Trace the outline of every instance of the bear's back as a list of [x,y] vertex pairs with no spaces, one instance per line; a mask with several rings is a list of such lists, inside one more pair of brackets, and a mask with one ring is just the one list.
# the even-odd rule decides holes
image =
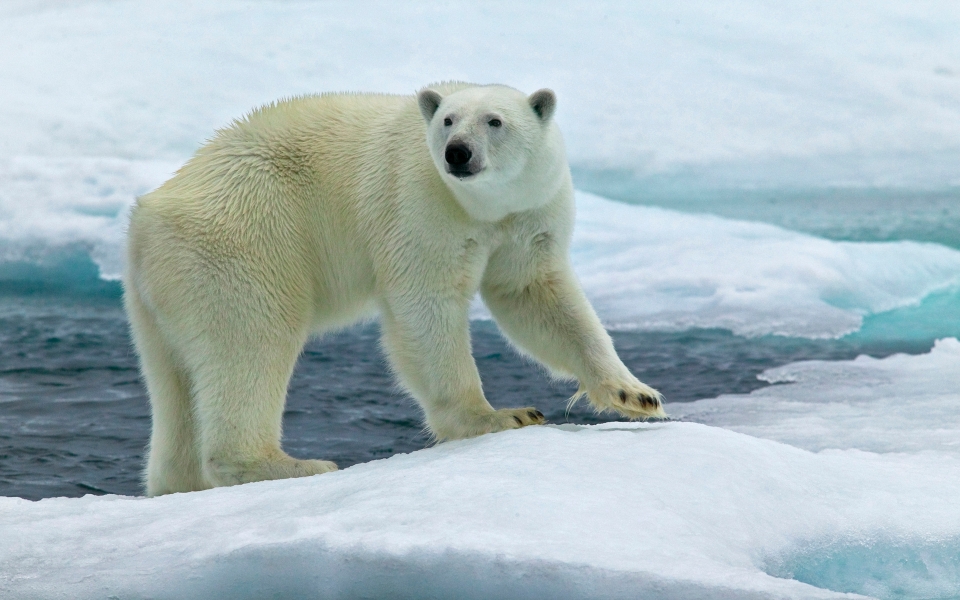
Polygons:
[[[314,208],[337,209],[331,205],[359,195],[362,187],[384,183],[388,179],[376,173],[384,170],[385,155],[391,154],[390,146],[410,151],[422,135],[422,121],[412,96],[361,94],[327,94],[297,97],[263,106],[217,131],[173,177],[156,190],[139,198],[131,216],[131,234],[136,234],[138,220],[192,230],[186,237],[194,240],[202,233],[227,228],[242,231],[261,230],[266,224],[286,225],[304,224],[315,219]],[[429,158],[424,142],[423,156]],[[365,190],[366,196],[376,190]]]
[[[261,106],[216,132],[175,175],[158,189],[137,200],[137,210],[151,204],[160,212],[193,213],[206,219],[208,210],[221,212],[237,202],[256,202],[264,200],[263,188],[294,190],[301,194],[327,196],[377,196],[377,186],[388,185],[392,169],[420,170],[433,164],[425,140],[424,125],[415,96],[359,93],[326,93],[295,97]],[[446,82],[430,87],[446,93],[476,85],[460,82]]]
[[[413,220],[407,209],[397,209],[406,197],[396,191],[413,180],[420,188],[436,186],[435,194],[446,193],[426,145],[424,121],[414,96],[339,93],[297,97],[263,106],[218,131],[170,180],[138,200],[130,217],[128,264],[134,271],[168,273],[148,280],[189,280],[211,265],[253,273],[284,273],[284,285],[321,290],[312,295],[330,298],[353,296],[352,292],[330,293],[330,284],[369,287],[372,272],[370,245],[378,246],[399,222]],[[355,274],[346,283],[325,272],[330,270]]]

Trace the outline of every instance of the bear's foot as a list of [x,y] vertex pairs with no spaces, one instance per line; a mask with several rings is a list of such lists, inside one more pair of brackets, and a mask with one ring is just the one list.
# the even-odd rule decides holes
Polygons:
[[235,485],[258,481],[305,477],[338,470],[337,465],[331,461],[315,460],[299,460],[283,454],[279,456],[274,456],[251,460],[224,460],[210,459],[205,466],[204,475],[211,485],[215,487]]
[[438,441],[442,441],[475,437],[480,435],[545,423],[545,418],[542,412],[533,407],[511,408],[495,410],[466,418],[461,415],[452,422],[440,427],[432,427],[434,435]]
[[662,396],[658,391],[635,379],[631,381],[608,382],[586,390],[581,389],[573,398],[572,403],[586,394],[594,408],[599,412],[614,411],[631,419],[646,418],[662,418],[666,416],[662,406]]
[[532,425],[541,424],[545,422],[545,418],[542,412],[532,407],[509,409],[503,409],[495,410],[493,414],[489,417],[492,422],[492,427],[491,431],[500,431],[508,429],[514,429]]

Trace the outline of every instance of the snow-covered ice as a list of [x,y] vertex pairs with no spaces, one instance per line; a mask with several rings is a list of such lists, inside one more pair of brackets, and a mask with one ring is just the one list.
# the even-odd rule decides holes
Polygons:
[[899,354],[880,359],[862,356],[853,361],[811,361],[795,363],[768,370],[759,376],[762,380],[779,385],[762,388],[745,395],[723,395],[717,398],[671,405],[671,416],[718,426],[755,436],[776,440],[813,451],[829,448],[848,448],[876,452],[938,451],[960,453],[960,343],[954,337],[937,341],[929,354],[918,356]]
[[[780,444],[698,424],[670,423],[659,425],[618,424],[583,428],[539,428],[486,436],[354,467],[334,475],[259,484],[149,500],[110,497],[24,501],[3,498],[0,590],[7,597],[113,597],[200,598],[261,598],[279,592],[285,597],[640,597],[657,598],[836,597],[792,581],[768,576],[764,570],[805,546],[885,538],[921,544],[960,537],[960,460],[938,456],[907,457],[856,453],[815,454]],[[960,572],[932,586],[960,585]]]
[[6,160],[0,159],[0,262],[31,261],[44,264],[64,249],[84,251],[97,263],[103,278],[116,280],[122,271],[123,246],[128,212],[135,198],[151,190],[170,177],[180,164],[175,162],[151,160],[133,160],[110,157],[67,157],[45,158],[33,156],[17,156]]
[[85,243],[109,277],[119,273],[118,234],[131,198],[159,184],[214,131],[257,105],[288,95],[346,90],[410,93],[428,82],[454,78],[483,82],[504,82],[526,90],[552,85],[560,97],[558,116],[573,164],[602,169],[624,169],[642,176],[675,175],[713,187],[872,186],[956,190],[960,141],[960,5],[952,2],[809,3],[773,6],[758,0],[675,3],[611,2],[599,6],[562,2],[448,2],[441,4],[369,2],[105,2],[52,3],[38,0],[10,0],[0,10],[0,260],[43,255],[38,249]]
[[[769,389],[812,411],[823,410],[832,427],[810,426],[798,444],[825,450],[819,452],[694,422],[533,427],[449,443],[307,479],[266,482],[152,499],[97,497],[41,500],[0,499],[0,596],[14,598],[264,598],[375,598],[852,598],[789,578],[795,574],[839,591],[868,593],[880,598],[952,598],[960,591],[960,454],[934,432],[959,401],[955,374],[960,372],[960,341],[944,340],[928,355],[829,363],[800,363],[767,374],[770,379],[797,381]],[[900,422],[901,435],[862,428],[865,414],[890,409],[890,393],[915,417]],[[818,380],[834,380],[841,369],[849,386],[835,396],[838,404],[849,389],[871,390],[855,397],[852,411],[835,410]],[[715,406],[738,421],[733,425],[762,436],[785,437],[780,429],[742,425],[743,407],[734,403]],[[835,435],[844,427],[860,431],[852,436]],[[809,425],[789,418],[783,420],[789,427]],[[953,377],[929,377],[931,368]],[[883,448],[873,448],[874,438],[883,437]]]
[[[572,264],[600,317],[609,327],[677,330],[692,327],[720,327],[748,337],[769,334],[815,338],[839,337],[858,330],[866,316],[918,304],[932,293],[960,287],[960,251],[934,244],[905,241],[877,243],[831,241],[765,224],[623,204],[578,191],[575,235],[571,251]],[[37,202],[15,204],[8,211],[9,220],[0,219],[0,261],[3,250],[20,258],[30,251],[43,259],[44,246],[36,246],[34,232],[56,236],[65,246],[80,245],[100,264],[102,277],[117,278],[120,272],[126,203],[133,198],[130,188],[146,177],[167,172],[165,163],[115,163],[101,159],[98,179],[82,186],[101,186],[110,192],[91,199],[66,181],[53,182]],[[472,312],[473,319],[490,316],[478,301]],[[20,162],[21,173],[29,172],[29,162]],[[115,214],[117,204],[125,205],[120,217]]]
[[[559,94],[559,121],[574,165],[632,171],[640,175],[675,174],[710,185],[784,188],[798,185],[883,186],[955,190],[960,143],[960,11],[954,3],[817,3],[774,9],[756,0],[684,3],[608,3],[596,8],[569,3],[452,2],[439,5],[387,2],[89,2],[66,4],[21,0],[0,5],[0,197],[0,261],[56,262],[57,252],[82,250],[93,258],[105,279],[119,278],[125,217],[134,197],[160,184],[215,130],[259,104],[294,94],[352,90],[410,93],[429,81],[455,78],[509,83],[525,90],[551,85]],[[760,225],[613,204],[582,194],[573,259],[594,304],[610,326],[649,328],[723,327],[740,334],[836,337],[857,330],[865,316],[919,303],[927,294],[958,285],[960,252],[912,243],[883,245],[836,243]]]
[[841,3],[817,0],[793,6],[750,0],[581,4],[574,2],[451,1],[440,4],[380,1],[250,2],[245,0],[63,3],[11,0],[0,6],[0,95],[5,109],[0,113],[0,155],[91,155],[130,158],[186,157],[212,130],[257,105],[285,95],[345,90],[409,93],[431,81],[450,79],[508,83],[526,91],[549,85],[560,94],[559,117],[574,162],[651,173],[707,169],[754,184],[817,183],[936,186],[958,182],[955,164],[960,151],[960,7],[951,1]]
[[581,192],[577,197],[578,215],[571,254],[574,267],[599,315],[609,326],[678,329],[693,327],[721,327],[746,336],[773,334],[804,337],[838,337],[859,329],[864,316],[916,304],[933,292],[960,286],[960,252],[940,245],[911,242],[871,243],[835,242],[755,222],[736,221],[703,214],[690,215],[651,207],[630,206]]

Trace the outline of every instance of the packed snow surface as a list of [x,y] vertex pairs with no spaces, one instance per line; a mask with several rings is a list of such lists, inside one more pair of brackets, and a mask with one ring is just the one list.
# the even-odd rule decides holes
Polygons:
[[717,398],[672,405],[671,416],[723,427],[754,436],[776,440],[813,451],[829,448],[854,448],[875,452],[895,452],[933,450],[960,454],[960,343],[954,337],[937,341],[930,353],[922,356],[895,355],[880,359],[862,355],[853,361],[805,361],[767,370],[759,378],[778,385],[762,388],[745,395],[723,395]]
[[[960,342],[945,339],[927,356],[893,356],[880,361],[796,364],[769,376],[798,380],[779,387],[812,412],[824,410],[836,428],[861,426],[863,407],[873,402],[878,413],[891,407],[887,394],[896,394],[903,412],[918,415],[902,422],[903,436],[890,435],[883,448],[874,448],[875,431],[835,439],[832,428],[814,427],[799,443],[825,449],[817,452],[694,422],[632,423],[532,427],[449,443],[311,478],[260,483],[150,499],[109,496],[31,501],[0,497],[0,596],[14,598],[229,598],[376,597],[417,598],[840,598],[838,591],[866,593],[879,598],[951,598],[960,590],[960,455],[940,438],[927,435],[958,402],[955,377],[941,379],[939,391],[927,372],[960,373]],[[833,378],[843,368],[850,386],[872,390],[854,398],[850,412],[836,411],[814,383],[819,378]],[[756,427],[752,432],[782,438],[780,430]],[[926,381],[924,389],[913,390],[918,375]],[[741,416],[743,407],[734,405],[728,412]]]
[[2,536],[0,588],[5,597],[101,597],[212,598],[261,598],[279,592],[285,597],[650,597],[837,597],[797,582],[768,575],[763,570],[799,546],[887,538],[923,543],[960,536],[960,461],[956,457],[884,455],[855,452],[812,453],[778,443],[692,423],[614,424],[589,427],[541,427],[486,436],[356,466],[335,474],[149,499],[98,497],[28,501],[0,498]]

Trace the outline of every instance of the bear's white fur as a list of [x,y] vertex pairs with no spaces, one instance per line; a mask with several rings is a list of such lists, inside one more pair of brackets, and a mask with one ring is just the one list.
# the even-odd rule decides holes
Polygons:
[[427,426],[439,440],[461,438],[543,422],[542,414],[532,408],[494,410],[486,400],[471,352],[467,307],[478,290],[508,339],[560,376],[573,376],[595,407],[634,417],[663,415],[659,394],[630,374],[582,292],[567,259],[574,218],[573,192],[561,136],[552,118],[556,99],[549,89],[527,96],[509,87],[454,83],[431,86],[415,96],[336,94],[296,98],[264,107],[221,131],[163,186],[139,199],[130,220],[125,301],[152,405],[153,427],[146,473],[147,494],[154,495],[269,479],[305,476],[337,469],[331,461],[294,459],[281,451],[281,421],[288,381],[306,338],[379,314],[385,352],[400,381],[422,406]]

